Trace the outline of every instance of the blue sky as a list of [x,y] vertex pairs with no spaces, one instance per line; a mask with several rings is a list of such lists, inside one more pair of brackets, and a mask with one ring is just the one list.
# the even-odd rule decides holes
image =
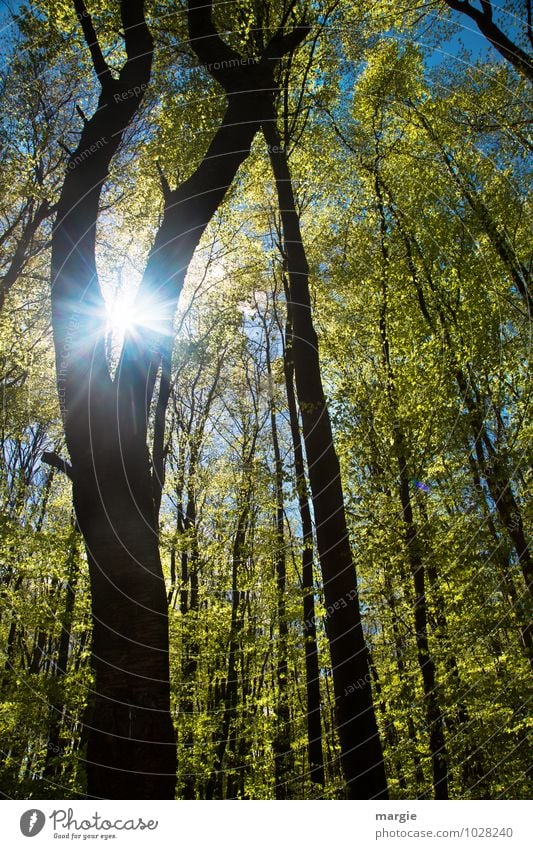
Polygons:
[[[455,25],[455,33],[436,48],[428,52],[427,63],[430,68],[451,61],[461,61],[461,55],[465,49],[471,54],[471,62],[487,57],[492,61],[503,61],[499,55],[480,33],[475,24],[465,15],[452,12],[448,19]],[[10,13],[15,13],[23,5],[31,5],[31,0],[25,3],[21,0],[0,0],[0,48],[8,43],[13,34],[13,26],[10,22]],[[519,34],[519,20],[505,10],[505,0],[492,6],[496,9],[500,9],[495,18],[510,38],[515,40]],[[437,27],[431,25],[434,16],[434,24],[439,25],[437,6],[434,12],[430,12],[421,26],[424,31],[420,38],[420,44],[430,47],[435,44],[435,33],[431,31]],[[0,59],[0,68],[2,63]]]

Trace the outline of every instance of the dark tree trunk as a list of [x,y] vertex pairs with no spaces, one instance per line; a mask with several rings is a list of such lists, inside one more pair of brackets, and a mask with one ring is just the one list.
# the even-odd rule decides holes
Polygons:
[[[194,709],[194,695],[195,679],[200,649],[197,634],[199,606],[198,585],[198,576],[199,556],[196,533],[196,500],[194,484],[194,478],[196,471],[196,458],[193,452],[189,465],[189,476],[187,490],[187,504],[183,526],[184,533],[192,535],[190,552],[183,550],[182,555],[182,586],[184,586],[181,613],[187,616],[187,636],[183,635],[182,647],[182,693],[180,699],[180,709],[189,719],[191,726],[182,739],[183,748],[191,753],[194,746],[194,737],[192,729],[192,717]],[[183,799],[196,799],[196,784],[194,775],[189,774],[184,778]]]
[[25,212],[26,220],[18,240],[9,266],[0,280],[0,310],[4,308],[5,298],[22,273],[32,253],[32,244],[35,236],[42,222],[53,214],[53,208],[46,199],[41,201],[35,210],[35,201],[32,197],[28,202]]
[[459,166],[449,151],[443,145],[434,129],[423,113],[416,112],[428,135],[439,152],[449,174],[458,189],[464,197],[503,264],[507,269],[523,301],[529,316],[533,315],[533,300],[530,289],[531,281],[531,273],[527,266],[520,261],[505,229],[497,225],[476,187],[468,177],[463,175]]
[[399,737],[398,732],[394,721],[388,719],[389,713],[386,702],[382,693],[382,689],[378,672],[370,652],[369,653],[369,661],[372,678],[376,695],[376,701],[383,718],[385,739],[389,748],[391,753],[395,753],[394,759],[391,754],[390,760],[394,762],[400,788],[403,790],[407,790],[407,784],[404,773],[405,759],[401,750],[398,757]]
[[529,663],[533,666],[533,628],[529,620],[528,603],[529,599],[523,597],[517,593],[507,553],[502,548],[502,541],[494,523],[492,514],[486,500],[485,491],[481,484],[480,471],[476,460],[470,453],[469,460],[475,489],[479,494],[481,506],[489,532],[494,542],[494,549],[496,560],[499,565],[502,581],[510,604],[509,608],[516,616],[519,632],[519,643]]
[[263,127],[276,184],[283,231],[283,248],[287,261],[293,334],[293,353],[297,393],[301,413],[319,552],[328,617],[326,626],[330,647],[336,705],[336,724],[341,746],[341,759],[349,797],[356,799],[387,798],[387,788],[382,751],[372,698],[367,647],[363,633],[355,570],[348,536],[338,458],[334,446],[330,419],[322,385],[317,336],[313,325],[308,278],[309,270],[301,234],[287,158],[277,129],[275,112],[273,107]]
[[[243,498],[244,504],[240,510],[233,547],[232,564],[231,613],[227,668],[226,677],[220,699],[216,704],[216,709],[221,711],[221,721],[216,727],[216,740],[215,755],[212,774],[207,784],[206,799],[224,798],[224,770],[227,753],[230,757],[233,751],[232,744],[235,740],[232,734],[237,715],[238,679],[238,655],[240,636],[243,625],[242,598],[244,594],[238,589],[239,575],[245,555],[245,547],[249,518],[249,488],[245,487]],[[229,773],[233,764],[228,762],[225,770]]]
[[[212,69],[228,94],[225,117],[197,170],[174,192],[162,179],[166,210],[148,260],[139,294],[139,308],[146,311],[146,303],[157,306],[160,331],[127,335],[114,380],[109,373],[103,334],[105,307],[96,269],[95,245],[100,196],[112,159],[138,109],[151,72],[152,39],[145,22],[143,0],[121,0],[122,27],[127,59],[116,80],[103,56],[91,18],[82,0],[73,1],[101,88],[98,108],[84,124],[76,151],[71,155],[59,203],[52,245],[52,313],[58,389],[68,450],[72,461],[73,498],[77,518],[87,549],[92,598],[95,689],[88,721],[87,770],[89,796],[109,798],[174,798],[176,755],[170,708],[167,602],[158,546],[157,510],[159,493],[155,490],[146,440],[149,412],[162,357],[186,271],[199,240],[249,151],[264,114],[265,92],[271,91],[276,58],[299,43],[306,31],[276,32],[260,61],[248,66],[220,40],[211,20],[211,3],[193,0],[187,5],[190,39],[200,60]],[[156,457],[156,474],[161,475],[160,457]],[[164,410],[158,409],[159,428]]]
[[412,715],[409,709],[409,704],[414,700],[414,693],[410,683],[412,677],[404,662],[405,642],[401,631],[395,596],[389,574],[385,573],[385,587],[387,604],[391,615],[392,627],[394,642],[395,656],[401,687],[400,694],[407,717],[407,728],[412,752],[416,790],[418,795],[423,792],[426,782],[421,760],[418,751],[418,738]]
[[[116,433],[103,445],[93,447],[92,466],[78,477],[74,461],[74,500],[77,518],[87,546],[92,595],[93,631],[92,653],[95,685],[87,751],[88,794],[105,798],[173,798],[176,767],[175,740],[170,711],[167,604],[151,495],[151,471],[145,442],[126,444]],[[104,432],[112,435],[114,422],[109,422]]]
[[[476,487],[480,492],[480,473],[484,476],[497,512],[515,550],[529,595],[533,595],[533,568],[529,544],[525,534],[522,513],[513,493],[509,471],[511,464],[501,449],[496,450],[487,429],[481,410],[481,401],[478,390],[473,381],[457,361],[447,319],[441,305],[438,301],[436,310],[462,400],[468,410],[471,436],[475,449],[476,461],[472,458],[470,450],[468,456]],[[394,208],[394,212],[405,246],[413,284],[415,288],[421,312],[433,334],[437,331],[436,323],[430,314],[418,276],[411,247],[411,242],[423,263],[423,253],[416,239],[411,239],[404,228],[401,212]],[[533,630],[528,621],[527,609],[524,615],[526,622],[521,628],[521,641],[529,660],[533,665]],[[429,268],[424,263],[424,270],[431,289],[437,292]],[[498,538],[489,509],[488,513],[489,529],[497,542]],[[529,291],[527,287],[522,292],[526,302],[531,310]],[[524,286],[529,281],[524,269]],[[481,501],[486,508],[484,494]],[[511,581],[512,576],[505,570]]]

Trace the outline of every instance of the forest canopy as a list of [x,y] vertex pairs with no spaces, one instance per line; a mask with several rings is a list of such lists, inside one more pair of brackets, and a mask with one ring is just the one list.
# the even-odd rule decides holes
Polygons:
[[36,0],[4,4],[0,85],[0,374],[2,395],[0,489],[0,794],[6,799],[519,799],[528,797],[531,675],[533,660],[530,481],[531,188],[533,36],[530,0],[403,0],[238,0],[231,2],[132,0]]

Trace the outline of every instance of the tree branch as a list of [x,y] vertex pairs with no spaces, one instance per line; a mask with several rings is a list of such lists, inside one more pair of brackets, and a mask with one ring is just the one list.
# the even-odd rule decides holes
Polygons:
[[499,54],[533,84],[533,57],[527,53],[510,39],[493,20],[492,13],[492,4],[487,0],[481,0],[482,10],[475,8],[466,0],[443,0],[453,10],[464,14],[474,21],[480,31]]
[[69,463],[54,452],[43,452],[41,459],[44,463],[54,468],[63,473],[72,481],[73,479],[73,472],[72,467]]
[[189,0],[188,7],[188,29],[191,46],[200,61],[221,84],[226,88],[227,70],[241,66],[242,57],[225,43],[220,37],[215,27],[212,19],[213,3],[205,0]]
[[309,33],[311,29],[310,25],[304,20],[288,33],[284,33],[282,27],[277,31],[268,44],[262,56],[262,61],[272,61],[281,59],[286,54],[294,51],[301,43]]
[[158,173],[162,192],[165,203],[169,202],[171,194],[171,191],[169,183],[160,164],[159,160],[156,161],[156,166]]
[[73,3],[76,15],[81,25],[85,41],[89,49],[94,69],[101,84],[102,88],[112,80],[111,71],[103,56],[93,24],[92,19],[85,5],[84,0],[73,0]]

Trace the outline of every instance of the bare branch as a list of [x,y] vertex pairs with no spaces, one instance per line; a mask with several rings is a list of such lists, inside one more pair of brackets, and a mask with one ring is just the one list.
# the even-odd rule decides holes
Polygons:
[[81,107],[77,104],[76,105],[76,111],[83,121],[86,124],[88,120],[87,117]]

